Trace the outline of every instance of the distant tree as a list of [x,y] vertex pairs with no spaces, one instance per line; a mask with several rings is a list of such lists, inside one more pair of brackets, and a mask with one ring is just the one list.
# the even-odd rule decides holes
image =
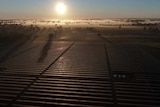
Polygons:
[[119,25],[119,29],[122,29],[122,25]]

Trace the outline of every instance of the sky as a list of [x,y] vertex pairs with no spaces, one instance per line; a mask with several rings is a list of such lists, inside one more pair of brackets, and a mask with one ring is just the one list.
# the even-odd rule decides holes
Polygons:
[[[0,0],[0,17],[1,19],[20,18],[26,19],[37,18],[45,18],[49,19],[56,18],[160,18],[160,0]],[[61,16],[56,13],[55,8],[55,7],[58,2],[62,2],[66,5],[67,9],[67,11],[65,15]]]

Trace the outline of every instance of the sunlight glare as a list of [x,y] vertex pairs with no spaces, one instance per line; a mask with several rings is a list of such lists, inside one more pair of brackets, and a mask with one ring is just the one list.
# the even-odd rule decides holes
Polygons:
[[56,10],[58,14],[63,15],[66,13],[66,5],[63,3],[58,3],[56,6]]

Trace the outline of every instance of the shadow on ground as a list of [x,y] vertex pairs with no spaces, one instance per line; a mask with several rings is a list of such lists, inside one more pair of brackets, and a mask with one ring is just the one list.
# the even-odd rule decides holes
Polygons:
[[37,62],[40,63],[44,61],[48,54],[48,52],[52,44],[52,40],[55,36],[55,34],[51,33],[48,35],[48,40],[46,44],[44,46],[41,52],[41,54]]
[[[0,63],[5,61],[8,57],[11,56],[12,54],[15,53],[18,49],[20,49],[21,47],[29,41],[32,35],[23,35],[22,33],[19,37],[16,38],[17,40],[14,41],[14,42],[17,42],[14,44],[14,43],[8,43],[9,44],[13,46],[9,50],[7,46],[6,47],[5,49],[8,49],[0,59]],[[7,42],[6,43],[7,43]]]
[[27,25],[27,27],[22,25],[14,24],[8,25],[10,24],[3,24],[5,25],[0,25],[0,51],[1,49],[0,54],[1,54],[0,57],[0,63],[4,62],[5,61],[19,49],[21,48],[30,41],[30,42],[34,41],[37,37],[36,35],[35,38],[33,34],[39,32],[40,28],[39,30],[37,27],[32,26],[28,27]]

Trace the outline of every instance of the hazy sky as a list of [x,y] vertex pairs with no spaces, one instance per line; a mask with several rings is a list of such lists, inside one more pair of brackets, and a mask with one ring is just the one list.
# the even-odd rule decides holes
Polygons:
[[64,2],[67,6],[67,12],[65,16],[62,17],[71,18],[99,18],[103,17],[110,18],[160,18],[160,0],[0,0],[0,18],[54,18],[61,17],[63,16],[58,16],[56,12],[55,11],[55,6],[59,1]]

